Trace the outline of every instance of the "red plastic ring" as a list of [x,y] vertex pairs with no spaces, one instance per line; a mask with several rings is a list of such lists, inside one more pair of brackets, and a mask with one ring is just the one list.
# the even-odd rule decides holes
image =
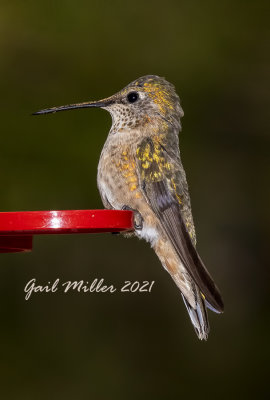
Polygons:
[[0,252],[9,252],[26,251],[32,249],[32,235],[49,234],[94,233],[107,232],[114,232],[129,231],[134,229],[133,222],[133,215],[132,211],[113,210],[63,210],[59,211],[38,211],[16,212],[0,212]]

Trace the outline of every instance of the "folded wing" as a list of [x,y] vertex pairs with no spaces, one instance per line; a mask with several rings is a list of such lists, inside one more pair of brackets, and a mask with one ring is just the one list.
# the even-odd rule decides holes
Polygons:
[[172,159],[172,157],[164,145],[150,138],[145,138],[140,144],[137,149],[137,165],[141,186],[147,201],[158,218],[164,231],[170,240],[176,252],[184,266],[196,283],[209,306],[217,312],[222,312],[224,308],[222,299],[218,289],[203,263],[193,243],[188,229],[184,220],[184,208],[185,196],[184,189],[181,185],[181,174],[184,173],[181,167],[180,158]]

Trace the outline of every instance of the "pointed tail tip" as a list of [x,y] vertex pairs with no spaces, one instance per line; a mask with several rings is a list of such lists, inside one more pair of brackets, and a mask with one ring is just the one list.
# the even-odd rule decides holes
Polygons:
[[196,332],[199,340],[204,341],[202,340],[207,341],[208,337],[209,330],[208,332],[201,332],[196,329],[195,330]]
[[197,290],[196,308],[192,307],[182,293],[182,297],[183,299],[191,321],[197,335],[200,340],[207,340],[210,329],[206,307],[204,301],[199,292],[198,287]]

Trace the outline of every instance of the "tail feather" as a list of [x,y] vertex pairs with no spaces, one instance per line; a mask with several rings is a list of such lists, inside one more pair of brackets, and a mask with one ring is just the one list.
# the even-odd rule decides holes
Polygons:
[[202,340],[207,340],[210,329],[206,307],[205,302],[201,294],[196,284],[195,291],[196,295],[195,302],[195,308],[191,306],[183,294],[181,294],[190,317],[192,323],[199,339]]

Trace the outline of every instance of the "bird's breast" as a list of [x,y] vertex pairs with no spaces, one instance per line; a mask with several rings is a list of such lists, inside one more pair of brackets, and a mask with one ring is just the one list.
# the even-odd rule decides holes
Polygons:
[[137,200],[142,199],[142,196],[139,179],[136,166],[135,151],[131,147],[116,146],[106,149],[104,149],[100,158],[98,169],[98,185],[101,195],[105,193],[108,199],[115,209],[125,205],[132,207],[130,204],[135,204]]
[[98,168],[98,187],[105,206],[109,203],[113,209],[121,209],[125,206],[139,212],[143,219],[142,229],[136,230],[137,236],[144,239],[149,242],[154,246],[159,234],[159,224],[157,219],[150,207],[144,196],[136,162],[137,153],[136,152],[137,146],[112,146],[104,149],[101,155]]

